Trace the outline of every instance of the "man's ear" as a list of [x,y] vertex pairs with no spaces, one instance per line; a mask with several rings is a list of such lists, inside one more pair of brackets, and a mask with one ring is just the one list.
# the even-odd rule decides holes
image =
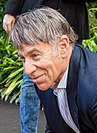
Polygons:
[[69,39],[66,35],[62,35],[60,38],[59,42],[59,46],[61,57],[64,58],[67,56],[70,44],[69,43]]

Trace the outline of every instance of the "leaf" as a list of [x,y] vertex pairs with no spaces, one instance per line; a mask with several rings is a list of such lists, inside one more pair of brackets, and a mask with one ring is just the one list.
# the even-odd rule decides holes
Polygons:
[[16,83],[15,79],[6,90],[3,95],[6,95],[11,94],[11,93],[15,88],[17,85],[22,83],[22,80],[17,81]]
[[18,74],[18,73],[23,71],[24,68],[23,67],[19,69],[9,75],[8,78],[12,78]]
[[16,98],[17,100],[17,96],[18,98],[20,94],[20,90],[18,93],[13,94],[12,99],[11,97],[10,103],[12,103]]

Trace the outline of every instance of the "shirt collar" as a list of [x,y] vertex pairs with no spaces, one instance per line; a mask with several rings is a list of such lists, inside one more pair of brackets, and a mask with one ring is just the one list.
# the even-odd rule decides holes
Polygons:
[[67,84],[68,71],[68,67],[69,68],[68,66],[64,74],[57,87],[58,88],[66,88]]

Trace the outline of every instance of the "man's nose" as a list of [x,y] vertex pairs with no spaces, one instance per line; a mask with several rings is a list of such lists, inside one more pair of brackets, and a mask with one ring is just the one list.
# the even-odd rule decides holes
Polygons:
[[30,76],[31,76],[32,73],[36,71],[36,66],[30,61],[25,61],[24,66],[25,73]]

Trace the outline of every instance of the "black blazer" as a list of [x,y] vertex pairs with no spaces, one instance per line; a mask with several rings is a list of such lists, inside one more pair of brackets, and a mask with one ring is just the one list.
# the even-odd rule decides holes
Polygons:
[[[71,115],[75,123],[78,127],[80,129],[81,133],[97,133],[97,54],[95,53],[89,52],[91,51],[85,50],[80,46],[76,45],[74,48],[73,54],[72,54],[70,62],[68,78],[66,92],[67,90],[67,96]],[[66,124],[61,115],[59,109],[58,105],[57,98],[53,93],[53,90],[51,89],[46,90],[48,91],[40,91],[36,86],[36,90],[43,104],[46,117],[48,125],[47,126],[46,133],[74,133],[74,131]]]
[[59,9],[59,10],[68,21],[76,33],[79,37],[79,41],[82,41],[84,39],[89,38],[88,21],[88,16],[86,7],[85,2],[93,2],[97,0],[8,0],[8,1],[5,8],[5,13],[12,14],[10,15],[16,16],[21,13],[28,11],[30,8],[30,10],[40,5],[45,5],[51,7],[55,9]]

